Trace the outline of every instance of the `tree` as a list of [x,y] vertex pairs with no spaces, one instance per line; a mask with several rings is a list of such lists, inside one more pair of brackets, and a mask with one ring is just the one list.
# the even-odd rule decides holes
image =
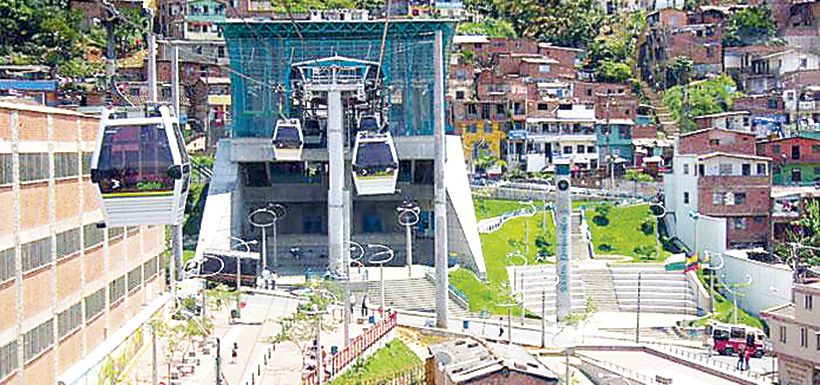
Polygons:
[[678,85],[683,85],[688,84],[694,67],[694,62],[690,57],[683,55],[685,56],[677,56],[673,62],[669,67],[669,74],[673,77],[674,81],[673,84]]
[[494,19],[490,18],[485,20],[482,22],[472,22],[462,23],[458,25],[457,30],[458,34],[471,35],[485,35],[489,37],[508,38],[516,38],[517,34],[512,25],[507,21],[500,19]]
[[628,81],[632,76],[632,71],[628,64],[606,60],[605,60],[600,63],[597,73],[597,81],[606,82],[623,83]]
[[662,97],[663,103],[679,123],[681,131],[688,132],[695,127],[692,117],[729,111],[736,95],[734,81],[727,75],[722,75],[717,77],[684,86],[675,86],[666,90]]
[[483,5],[477,0],[472,0],[467,2],[468,9],[473,9],[496,18],[502,17],[509,21],[519,36],[550,42],[556,45],[574,47],[584,47],[596,36],[603,21],[603,11],[599,1],[595,0],[494,0]]
[[723,43],[726,46],[741,46],[770,43],[776,34],[776,26],[772,14],[771,8],[765,4],[754,6],[742,9],[731,15],[724,32]]
[[[816,247],[820,247],[820,202],[816,201],[808,201],[805,205],[804,213],[797,221],[793,222],[794,229],[787,232],[787,238],[789,242]],[[804,266],[820,266],[820,252],[805,248],[796,248],[794,257],[798,258],[799,265]],[[787,263],[792,263],[791,250],[789,250]]]

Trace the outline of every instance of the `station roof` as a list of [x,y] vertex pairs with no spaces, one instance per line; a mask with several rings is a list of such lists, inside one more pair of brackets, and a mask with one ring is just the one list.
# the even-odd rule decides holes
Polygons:
[[514,371],[541,378],[558,380],[556,376],[522,347],[515,345],[507,345],[466,338],[448,341],[437,345],[432,345],[428,348],[440,366],[445,370],[453,383],[465,383],[476,378],[504,370]]

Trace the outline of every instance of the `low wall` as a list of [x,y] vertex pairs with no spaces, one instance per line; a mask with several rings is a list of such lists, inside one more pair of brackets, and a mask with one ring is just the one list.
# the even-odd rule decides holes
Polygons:
[[[751,285],[741,285],[733,290],[741,293],[738,297],[738,306],[750,313],[757,316],[763,310],[791,302],[791,290],[793,283],[793,277],[791,269],[785,265],[779,264],[770,264],[748,259],[746,252],[735,250],[730,250],[723,254],[725,264],[722,270],[717,271],[717,279],[725,283],[745,283],[748,275],[752,281]],[[724,273],[726,279],[721,278]],[[730,294],[726,293],[730,299]]]

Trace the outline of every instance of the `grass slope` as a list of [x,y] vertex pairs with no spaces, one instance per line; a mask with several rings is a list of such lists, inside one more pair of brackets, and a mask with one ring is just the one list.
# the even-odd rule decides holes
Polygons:
[[[660,261],[654,259],[655,233],[645,234],[641,229],[641,225],[645,219],[651,216],[648,204],[631,206],[613,207],[609,215],[609,224],[602,226],[596,223],[593,219],[597,215],[593,206],[587,207],[585,215],[588,222],[597,253],[604,254],[631,256],[634,262],[661,262],[671,254],[667,251],[662,249]],[[652,252],[652,259],[639,260],[640,255],[634,251],[636,247],[650,248]],[[601,248],[605,245],[609,245],[612,249],[606,250]]]
[[371,356],[366,359],[362,365],[356,365],[339,377],[329,383],[329,385],[354,385],[359,383],[364,380],[374,380],[388,375],[394,373],[414,367],[421,364],[421,360],[403,343],[399,339],[394,339],[378,350]]

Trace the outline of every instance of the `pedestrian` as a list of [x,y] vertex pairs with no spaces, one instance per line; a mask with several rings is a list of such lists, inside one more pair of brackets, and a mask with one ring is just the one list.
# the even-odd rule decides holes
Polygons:
[[276,285],[276,281],[278,278],[278,274],[274,271],[271,276],[271,285],[270,290],[275,290]]
[[503,318],[502,316],[499,320],[499,333],[498,338],[504,337],[503,336],[505,331],[503,325]]
[[354,314],[355,305],[356,303],[355,294],[351,293],[350,296],[349,301],[349,305],[348,305],[350,310],[349,311],[352,318],[352,314]]
[[754,350],[754,346],[748,346],[745,350],[745,358],[744,356],[745,364],[745,370],[748,371],[750,370],[750,360],[752,353]]
[[743,371],[744,358],[745,352],[745,345],[741,345],[739,348],[738,353],[738,361],[736,367],[737,370]]
[[368,298],[368,296],[369,295],[365,294],[362,299],[361,310],[361,316],[367,316],[368,314],[367,304]]
[[237,362],[238,353],[236,345],[236,343],[232,349],[231,356],[232,360],[231,361],[232,364],[236,364]]

